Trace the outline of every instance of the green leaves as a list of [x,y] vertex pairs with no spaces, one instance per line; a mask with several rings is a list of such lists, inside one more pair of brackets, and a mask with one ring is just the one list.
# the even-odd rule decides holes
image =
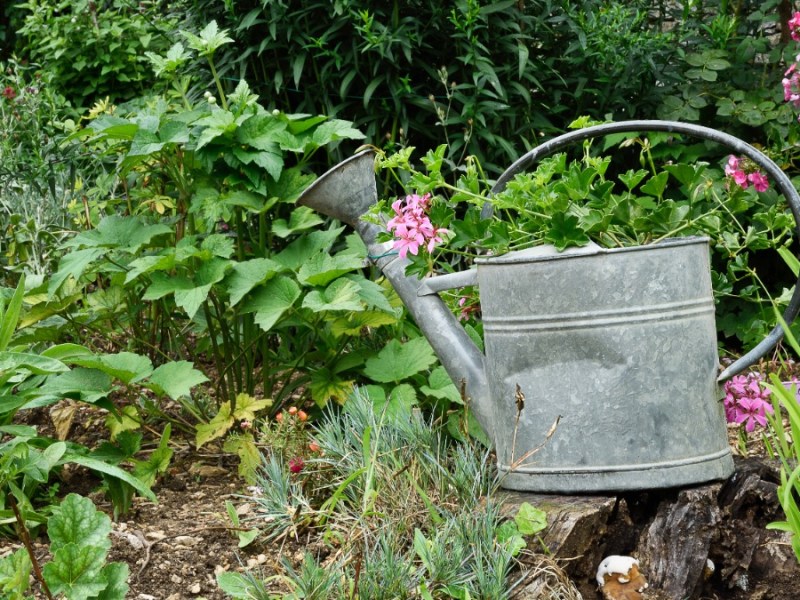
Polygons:
[[227,34],[227,30],[220,30],[215,20],[213,20],[197,35],[184,30],[180,32],[187,41],[189,47],[193,49],[203,56],[212,56],[217,49],[226,44],[234,42]]
[[368,360],[363,373],[376,382],[385,383],[399,382],[419,373],[433,365],[436,360],[433,350],[425,338],[419,337],[402,344],[397,340],[391,340],[386,345],[376,356]]
[[124,600],[127,590],[128,565],[123,563],[106,563],[107,554],[111,544],[109,537],[111,530],[110,518],[96,509],[91,500],[71,493],[54,510],[48,521],[48,535],[50,539],[50,550],[53,556],[52,560],[43,566],[42,573],[53,595],[62,594],[71,600],[88,600],[93,599]]

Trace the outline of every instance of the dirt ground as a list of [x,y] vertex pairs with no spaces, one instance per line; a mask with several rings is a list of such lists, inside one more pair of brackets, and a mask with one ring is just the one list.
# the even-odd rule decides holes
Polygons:
[[[295,563],[299,562],[305,543],[313,545],[314,540],[302,540],[293,547],[267,547],[257,541],[243,549],[238,548],[238,538],[226,513],[225,502],[231,501],[244,518],[250,509],[242,494],[247,494],[246,485],[236,474],[236,461],[211,447],[198,453],[189,441],[173,435],[174,456],[168,475],[154,488],[159,500],[157,504],[136,497],[132,510],[113,525],[112,550],[108,560],[127,562],[130,569],[128,598],[136,600],[221,600],[226,597],[217,587],[215,577],[220,572],[259,567],[268,575],[283,555]],[[744,553],[751,557],[749,591],[731,585],[731,570],[716,574],[707,583],[698,598],[723,600],[734,599],[800,599],[800,591],[790,578],[787,585],[778,581],[769,589],[771,565],[756,564],[759,555],[762,561],[766,553],[744,547],[728,553],[730,561]],[[766,523],[782,516],[774,496],[775,482],[761,482],[738,503],[736,514],[720,526],[719,538],[723,543],[743,546],[763,544],[763,537],[755,538],[744,530],[761,534]],[[652,517],[662,496],[651,492],[625,498],[615,509],[615,516],[606,531],[598,532],[597,545],[624,544],[624,536],[642,528]],[[111,513],[111,504],[98,492],[93,491],[98,482],[85,472],[76,471],[61,486],[61,494],[73,491],[89,496],[101,510]],[[85,443],[104,429],[90,417],[73,423],[72,438]],[[592,577],[584,572],[576,583],[586,600],[598,600],[601,596],[593,586]],[[20,545],[0,539],[0,556],[12,551]],[[36,543],[38,555],[46,557],[47,549],[42,539]],[[44,417],[40,415],[40,432],[46,432]],[[744,465],[747,459],[738,458],[737,465]],[[728,551],[720,546],[717,554]],[[774,480],[774,473],[765,476]]]

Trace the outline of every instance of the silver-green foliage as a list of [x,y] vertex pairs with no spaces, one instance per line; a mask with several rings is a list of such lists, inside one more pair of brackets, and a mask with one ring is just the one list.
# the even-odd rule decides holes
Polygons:
[[508,579],[518,553],[526,545],[522,536],[542,530],[531,526],[527,519],[504,526],[499,504],[493,495],[497,485],[486,451],[474,444],[455,442],[417,412],[408,412],[401,418],[389,418],[364,391],[357,389],[338,412],[328,411],[315,430],[314,440],[321,448],[317,458],[309,459],[300,473],[288,474],[276,458],[268,457],[259,477],[257,494],[247,499],[256,506],[247,526],[257,527],[272,541],[314,534],[337,548],[339,559],[323,567],[319,559],[307,554],[299,568],[288,564],[271,580],[279,580],[289,593],[278,596],[255,591],[254,579],[228,574],[218,579],[222,590],[236,598],[401,598],[507,598],[514,586]]

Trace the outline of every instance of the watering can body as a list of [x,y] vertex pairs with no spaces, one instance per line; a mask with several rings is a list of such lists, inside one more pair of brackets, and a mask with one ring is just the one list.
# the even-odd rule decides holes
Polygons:
[[[749,366],[777,343],[782,333],[779,327],[745,356],[719,374],[708,242],[706,238],[680,238],[646,246],[608,250],[593,245],[561,252],[544,247],[476,260],[476,270],[419,280],[405,275],[407,263],[376,240],[383,228],[361,218],[377,200],[372,153],[364,151],[334,167],[310,186],[297,202],[353,226],[434,349],[455,385],[465,391],[470,408],[495,446],[501,486],[509,489],[554,493],[583,493],[675,487],[727,478],[733,471],[719,382]],[[648,130],[674,131],[717,141],[754,160],[776,180],[776,186],[788,199],[796,221],[800,212],[800,197],[784,173],[758,150],[736,138],[703,127],[666,121],[632,121],[598,126],[560,136],[523,156],[499,178],[494,190],[499,191],[515,173],[545,155],[575,141],[609,133]],[[446,289],[478,284],[484,327],[485,353],[478,349],[438,294]],[[788,324],[800,310],[800,285],[796,289],[783,318]]]
[[674,487],[727,477],[734,471],[717,383],[718,369],[716,335],[707,238],[685,238],[648,246],[607,250],[594,246],[560,254],[537,248],[478,261],[477,274],[483,319],[486,366],[492,404],[496,410],[494,443],[504,488],[563,493]]

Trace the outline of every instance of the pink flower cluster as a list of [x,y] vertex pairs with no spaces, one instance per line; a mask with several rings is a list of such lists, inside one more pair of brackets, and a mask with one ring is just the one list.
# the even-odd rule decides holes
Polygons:
[[743,159],[730,154],[725,169],[725,175],[733,178],[734,182],[743,189],[747,189],[751,183],[755,189],[758,192],[766,191],[769,187],[769,182],[766,176],[759,171],[755,170]]
[[724,388],[725,393],[724,404],[727,422],[745,424],[746,432],[752,432],[757,424],[763,427],[766,423],[766,414],[774,411],[769,399],[770,391],[761,386],[762,375],[757,373],[735,376],[725,383]]
[[800,12],[795,12],[792,17],[788,22],[788,25],[791,37],[795,41],[800,41]]
[[[790,102],[795,108],[800,108],[800,73],[798,70],[798,63],[800,63],[800,55],[798,55],[795,60],[786,71],[782,80],[782,84],[784,89],[784,98],[786,102]],[[800,12],[795,12],[792,17],[787,23],[789,28],[790,34],[793,40],[800,41]]]
[[[798,63],[796,62],[791,64],[786,71],[782,80],[785,101],[792,103],[795,108],[800,108],[800,72],[797,71]],[[800,61],[800,54],[795,60]]]
[[396,201],[391,205],[396,215],[387,222],[387,229],[394,234],[395,238],[393,249],[398,250],[401,258],[405,258],[408,252],[417,256],[420,247],[424,245],[428,252],[432,252],[436,244],[443,241],[439,234],[448,233],[447,229],[434,227],[427,214],[431,200],[430,193],[422,196],[412,194]]

